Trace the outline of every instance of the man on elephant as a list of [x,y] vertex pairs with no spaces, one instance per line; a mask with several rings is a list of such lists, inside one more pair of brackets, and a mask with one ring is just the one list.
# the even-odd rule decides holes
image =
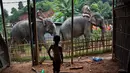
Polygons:
[[45,17],[43,16],[42,11],[40,8],[37,12],[37,18],[41,20],[42,21],[43,21]]
[[90,17],[91,16],[91,12],[90,7],[86,4],[85,4],[82,9],[82,16],[85,17]]

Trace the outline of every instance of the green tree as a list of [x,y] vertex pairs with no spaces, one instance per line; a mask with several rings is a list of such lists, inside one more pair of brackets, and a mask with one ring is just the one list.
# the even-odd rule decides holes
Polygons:
[[54,11],[55,13],[53,17],[53,20],[56,22],[63,22],[66,18],[70,17],[72,13],[71,12],[72,9],[71,4],[71,0],[55,0],[52,2],[48,3]]
[[18,21],[19,17],[20,16],[25,13],[27,12],[27,6],[23,7],[22,9],[18,10],[16,8],[12,8],[11,11],[12,14],[13,15],[9,16],[9,21],[12,23],[16,23],[14,22]]
[[36,2],[39,2],[44,0],[36,0]]
[[[54,11],[55,13],[53,17],[53,20],[56,22],[62,22],[69,17],[71,17],[72,11],[72,6],[71,2],[73,1],[69,0],[55,0],[52,2],[47,2],[47,4],[49,4]],[[87,0],[74,0],[74,15],[78,15],[82,13],[80,13],[82,8],[83,4],[86,4],[83,2]]]
[[4,14],[5,18],[8,18],[9,14],[8,16],[8,11],[5,9],[3,9]]
[[13,7],[11,10],[11,14],[12,14],[9,18],[10,22],[13,23],[16,21],[18,21],[19,10],[18,12],[17,9]]
[[18,4],[18,8],[19,10],[23,8],[24,7],[22,2],[21,0]]
[[12,9],[11,7],[11,14],[15,14],[17,11],[17,9],[13,7]]
[[[8,12],[6,9],[3,9],[4,14],[5,18],[5,22],[9,21],[8,20],[8,15],[9,17]],[[2,32],[3,23],[2,20],[2,15],[0,13],[0,32]]]
[[87,3],[90,7],[92,3],[97,3],[102,0],[86,0],[85,3],[86,5]]
[[42,9],[42,11],[48,11],[50,9],[50,5],[47,4],[47,1],[49,0],[45,1],[46,0],[38,2],[37,1],[36,6],[37,11],[38,9]]
[[76,16],[78,12],[79,15],[82,11],[82,9],[83,5],[87,4],[86,3],[85,4],[86,0],[74,0],[74,11]]
[[[85,4],[89,5],[92,11],[93,12],[100,13],[104,18],[108,19],[112,18],[112,6],[110,5],[112,0],[105,0],[103,3],[103,0],[74,0],[74,15],[81,15],[82,10],[81,12],[81,10],[84,4]],[[55,12],[54,17],[53,15],[54,21],[59,22],[63,22],[66,18],[71,17],[71,13],[72,15],[71,10],[72,12],[71,5],[72,7],[71,2],[71,0],[55,0],[52,2],[46,2],[47,4],[51,6],[51,7]]]
[[93,12],[97,12],[101,14],[105,19],[111,19],[112,17],[112,8],[108,2],[103,3],[102,1],[98,1],[97,3],[92,3],[90,7]]
[[[5,9],[3,9],[5,20],[6,23],[8,20],[8,15],[9,17],[8,12],[6,9]],[[0,13],[0,32],[2,32],[3,23],[2,20],[2,15]]]

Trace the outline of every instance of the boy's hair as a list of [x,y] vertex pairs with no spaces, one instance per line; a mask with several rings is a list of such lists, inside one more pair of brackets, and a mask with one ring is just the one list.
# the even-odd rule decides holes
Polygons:
[[59,35],[55,35],[53,39],[53,41],[58,42],[60,41],[60,36]]

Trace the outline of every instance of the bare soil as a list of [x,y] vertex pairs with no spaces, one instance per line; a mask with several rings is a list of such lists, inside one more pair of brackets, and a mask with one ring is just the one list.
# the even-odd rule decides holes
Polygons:
[[[109,53],[105,54],[102,54],[94,56],[87,56],[76,58],[74,58],[74,63],[72,64],[71,65],[70,60],[66,59],[67,60],[63,60],[65,61],[61,66],[61,72],[59,73],[118,73],[118,64],[117,62],[113,62],[111,59],[111,54]],[[34,73],[36,72],[32,71],[32,67],[31,62],[27,62],[29,63],[12,63],[11,66],[3,70],[1,73]],[[43,68],[45,71],[45,73],[53,73],[53,71],[52,62],[50,61],[45,61],[43,64],[36,66],[33,67],[40,73],[40,72]],[[103,61],[97,62],[93,61],[92,58],[93,57],[99,57],[103,58]],[[84,68],[82,69],[69,69],[72,67],[78,67],[81,66]]]

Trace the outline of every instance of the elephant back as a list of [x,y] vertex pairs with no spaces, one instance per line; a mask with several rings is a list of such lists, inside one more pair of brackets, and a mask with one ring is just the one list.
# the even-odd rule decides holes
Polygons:
[[11,38],[18,39],[16,40],[20,39],[18,40],[23,39],[29,36],[28,33],[29,35],[29,30],[28,21],[26,20],[22,20],[24,21],[20,21],[16,23],[13,27],[11,31]]

